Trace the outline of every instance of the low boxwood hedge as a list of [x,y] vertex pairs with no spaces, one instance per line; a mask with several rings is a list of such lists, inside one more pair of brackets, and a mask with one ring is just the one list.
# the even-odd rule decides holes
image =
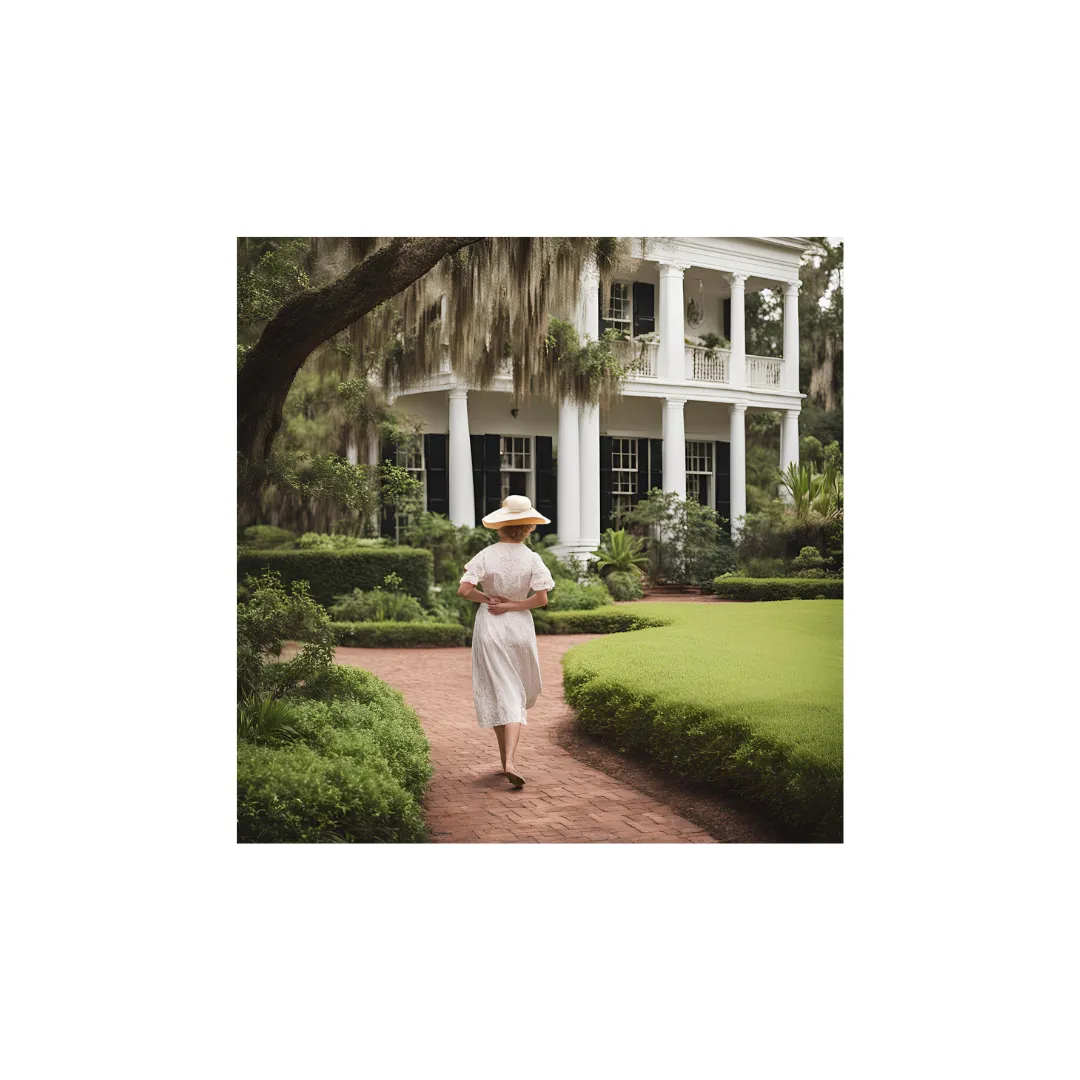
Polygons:
[[668,625],[670,620],[664,618],[635,613],[624,608],[608,607],[583,611],[550,611],[543,609],[532,609],[536,634],[608,634]]
[[308,581],[312,598],[325,607],[333,606],[336,596],[349,593],[356,588],[368,590],[383,586],[387,574],[396,573],[402,580],[401,589],[427,606],[433,575],[433,558],[430,551],[405,547],[392,547],[345,551],[324,551],[274,550],[259,552],[244,551],[238,555],[238,581],[267,568],[279,572],[285,585],[297,580]]
[[293,741],[269,745],[238,742],[238,841],[251,843],[342,842],[422,842],[427,836],[419,803],[432,776],[429,744],[417,716],[400,695],[368,671],[336,665],[281,701],[289,710]]
[[458,623],[420,622],[331,622],[332,627],[338,644],[345,646],[383,648],[395,648],[419,646],[463,646],[469,644],[470,632],[468,628]]
[[744,601],[766,601],[800,599],[843,599],[843,580],[838,578],[826,579],[717,577],[711,589],[719,598]]

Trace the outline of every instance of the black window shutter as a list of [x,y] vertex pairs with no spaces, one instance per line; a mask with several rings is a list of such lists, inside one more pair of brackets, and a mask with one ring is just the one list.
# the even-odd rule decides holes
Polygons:
[[426,479],[427,510],[449,516],[448,497],[447,435],[440,433],[424,434],[424,452]]
[[725,519],[727,523],[722,526],[730,534],[730,443],[717,441],[714,448],[714,479],[716,495],[716,510],[719,517]]
[[536,509],[543,515],[551,519],[551,524],[537,526],[536,533],[541,536],[557,532],[556,505],[556,486],[553,455],[553,440],[551,436],[536,436],[534,440],[536,457]]
[[[380,516],[380,535],[395,537],[395,509],[390,506],[382,505]],[[390,441],[386,441],[382,444],[379,462],[380,466],[386,461],[396,464],[397,445]]]
[[662,471],[662,462],[663,446],[662,439],[650,439],[650,471],[649,488],[663,488]]
[[470,437],[474,501],[475,526],[481,526],[481,519],[485,514],[483,494],[483,480],[484,436],[473,433]]
[[607,305],[600,286],[598,286],[598,312],[599,318],[597,330],[597,340],[601,339],[604,331],[609,324],[605,322],[604,316],[607,309]]
[[484,516],[499,509],[502,501],[501,492],[501,464],[500,435],[483,435],[484,445],[483,471],[484,475]]
[[637,495],[634,503],[645,498],[650,487],[649,478],[649,456],[648,458],[650,440],[642,438],[637,440],[638,467],[637,476]]
[[634,282],[632,287],[633,299],[633,333],[635,337],[641,334],[650,333],[655,330],[655,289],[651,283]]
[[600,436],[600,526],[601,536],[608,529],[613,528],[612,517],[613,504],[612,447],[612,436]]
[[730,341],[731,339],[731,300],[728,298],[723,300],[723,336]]

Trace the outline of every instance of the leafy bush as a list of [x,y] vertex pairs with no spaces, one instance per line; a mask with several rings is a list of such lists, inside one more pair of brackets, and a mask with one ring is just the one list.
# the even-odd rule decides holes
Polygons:
[[471,630],[480,605],[474,602],[459,596],[447,586],[440,589],[434,596],[430,613],[430,617],[434,622],[457,623]]
[[[300,682],[315,678],[334,662],[334,638],[327,613],[309,594],[306,582],[293,580],[287,592],[278,573],[267,571],[260,576],[248,578],[246,584],[250,591],[250,600],[237,606],[237,664],[238,698],[255,697],[267,692],[278,698]],[[286,640],[294,640],[304,643],[304,648],[296,657],[284,663],[271,663],[272,659],[278,657]]]
[[641,599],[644,595],[639,575],[620,571],[613,571],[604,578],[604,583],[614,601],[628,601]]
[[612,603],[611,595],[601,581],[595,580],[583,584],[567,579],[556,581],[556,587],[549,592],[548,611],[563,611],[570,610],[579,611],[590,610]]
[[753,578],[764,578],[781,577],[785,575],[787,569],[784,559],[771,557],[750,557],[745,559],[741,571],[743,576]]
[[259,744],[273,744],[289,742],[297,737],[295,712],[289,704],[273,698],[246,697],[237,704],[237,734],[238,740]]
[[540,546],[545,547],[553,547],[559,543],[559,539],[556,533],[549,533],[542,537],[539,542]]
[[288,530],[268,525],[254,525],[243,530],[243,541],[245,546],[257,549],[265,549],[279,547],[291,543],[294,539],[294,534]]
[[385,648],[447,646],[463,646],[469,643],[470,630],[459,623],[435,622],[361,622],[335,622],[330,624],[337,637],[338,644],[356,647]]
[[330,617],[337,622],[415,622],[425,620],[425,609],[416,598],[404,593],[377,588],[369,592],[356,588],[350,593],[335,597],[335,602],[329,609]]
[[608,529],[604,533],[600,546],[595,553],[597,570],[603,576],[607,573],[618,572],[637,576],[646,572],[649,565],[643,542],[638,538],[627,533],[625,529],[614,530]]
[[790,568],[798,576],[799,572],[817,570],[822,572],[816,576],[824,576],[826,561],[815,546],[804,546],[797,557],[792,560]]
[[360,762],[355,756],[325,756],[301,743],[278,749],[241,742],[237,749],[238,804],[237,809],[238,841],[248,843],[388,842],[422,842],[426,836],[422,814],[416,800],[395,780],[370,734],[358,735],[356,742],[364,741],[368,752]]
[[350,592],[356,588],[369,590],[382,585],[387,575],[395,571],[402,580],[402,590],[427,604],[432,578],[433,559],[430,552],[399,546],[394,547],[333,551],[269,551],[257,553],[241,553],[238,557],[238,579],[267,568],[280,574],[284,582],[305,581],[309,583],[312,599],[325,606],[333,605],[335,597]]
[[843,580],[834,578],[812,580],[793,578],[755,578],[721,577],[714,582],[712,590],[718,597],[731,600],[760,601],[803,599],[843,599]]
[[721,529],[722,522],[714,510],[693,500],[679,499],[675,493],[652,488],[625,518],[626,525],[647,536],[651,575],[654,579],[677,584],[704,585],[734,564],[734,555],[727,537]]
[[369,672],[333,664],[294,691],[286,701],[294,734],[289,745],[257,746],[244,741],[238,744],[238,839],[243,842],[417,842],[426,838],[419,802],[431,778],[430,746],[416,715],[405,703],[403,697]]
[[543,609],[533,609],[534,626],[536,634],[610,634],[667,625],[669,621],[662,617],[643,614],[624,608],[607,608],[593,611],[563,611],[549,612]]

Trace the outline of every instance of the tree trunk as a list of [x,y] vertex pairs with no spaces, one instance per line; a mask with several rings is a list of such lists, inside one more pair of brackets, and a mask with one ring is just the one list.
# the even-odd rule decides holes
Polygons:
[[260,485],[270,450],[282,420],[282,407],[296,375],[314,348],[351,325],[382,302],[393,297],[434,267],[443,257],[476,242],[479,238],[397,238],[364,258],[352,271],[320,290],[303,293],[282,306],[248,354],[237,379],[238,427],[238,450],[246,462],[240,484],[241,499]]

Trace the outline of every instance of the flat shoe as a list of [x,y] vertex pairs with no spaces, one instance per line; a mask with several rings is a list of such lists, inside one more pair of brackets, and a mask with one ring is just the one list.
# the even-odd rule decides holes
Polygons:
[[525,782],[524,778],[520,774],[513,770],[508,770],[506,774],[511,784],[516,788],[520,788],[524,786]]

